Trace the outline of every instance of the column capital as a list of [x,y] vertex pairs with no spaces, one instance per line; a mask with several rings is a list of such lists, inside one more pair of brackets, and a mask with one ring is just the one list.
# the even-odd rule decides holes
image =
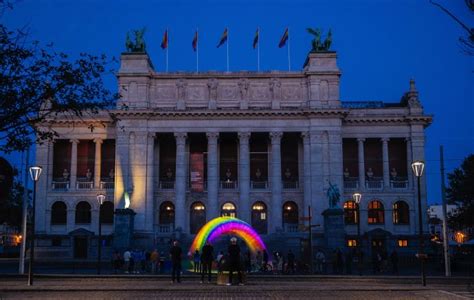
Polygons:
[[303,131],[302,133],[301,131],[301,136],[303,140],[304,145],[305,144],[309,144],[310,142],[310,133],[307,131]]
[[239,141],[248,141],[251,135],[251,132],[245,131],[240,131],[242,132],[238,132],[238,135]]
[[216,143],[218,138],[219,138],[219,132],[206,132],[207,140],[208,138],[208,143]]
[[96,144],[102,144],[103,143],[103,139],[101,138],[96,138],[92,141]]
[[390,138],[384,137],[380,139],[382,140],[381,141],[384,143],[386,143],[390,141]]
[[79,144],[80,140],[79,142],[79,139],[70,139],[70,142],[74,144]]
[[156,133],[154,132],[148,132],[148,138],[155,138],[156,137]]
[[364,138],[357,138],[357,140],[360,144],[361,143],[365,142],[366,139]]
[[406,141],[404,142],[410,142],[411,140],[411,138],[410,137],[406,137],[404,140]]
[[270,132],[271,143],[274,144],[279,144],[281,141],[282,135],[283,137],[283,132],[279,131],[272,131],[274,132]]
[[184,144],[186,142],[187,134],[186,132],[175,132],[174,135],[176,139],[176,143],[179,144]]

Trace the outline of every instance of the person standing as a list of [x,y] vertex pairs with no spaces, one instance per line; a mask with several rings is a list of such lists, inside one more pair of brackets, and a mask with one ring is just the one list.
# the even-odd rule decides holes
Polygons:
[[180,275],[181,271],[181,262],[182,250],[180,246],[179,245],[178,241],[175,240],[171,249],[170,250],[170,256],[172,264],[172,282],[174,283],[176,279],[179,284],[181,281]]
[[267,268],[269,259],[267,250],[264,250],[263,255],[263,262],[262,271],[265,272],[267,271]]
[[295,256],[291,250],[290,249],[287,255],[287,272],[290,274],[294,274],[295,272]]
[[150,255],[151,268],[151,272],[152,274],[156,274],[157,272],[157,268],[159,265],[159,254],[157,250],[158,249],[154,249],[152,253]]
[[229,281],[226,285],[230,285],[233,283],[232,279],[234,271],[235,272],[237,272],[238,276],[239,285],[243,285],[242,280],[241,268],[240,261],[240,256],[241,252],[240,248],[237,244],[237,240],[234,236],[230,239],[231,243],[228,248],[229,260]]
[[207,272],[208,276],[208,282],[211,282],[212,263],[213,261],[213,248],[211,244],[210,244],[208,240],[202,249],[201,258],[201,266],[202,270],[201,275],[201,283],[203,283],[204,277]]
[[398,254],[395,249],[394,249],[390,256],[390,258],[392,266],[392,272],[397,275],[399,275],[398,264]]
[[200,272],[200,259],[201,261],[199,250],[195,250],[194,257],[193,255],[194,272],[196,273]]
[[126,274],[130,273],[130,266],[131,254],[129,249],[128,249],[124,252],[123,256],[124,264],[124,269]]
[[321,274],[323,273],[325,261],[325,257],[324,253],[320,250],[318,250],[316,254],[316,273]]

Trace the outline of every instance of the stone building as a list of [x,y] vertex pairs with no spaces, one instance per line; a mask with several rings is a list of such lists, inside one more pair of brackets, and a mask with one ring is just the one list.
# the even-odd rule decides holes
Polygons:
[[[335,52],[309,53],[302,70],[297,72],[187,72],[167,73],[155,72],[147,53],[123,53],[117,79],[121,97],[112,113],[119,121],[113,122],[108,113],[102,112],[93,118],[80,120],[60,119],[50,124],[60,134],[56,141],[37,146],[36,162],[45,169],[38,185],[37,216],[38,252],[45,257],[91,258],[96,255],[99,213],[96,194],[105,193],[107,198],[102,211],[106,249],[114,247],[114,209],[128,207],[136,213],[133,224],[133,246],[167,248],[170,239],[177,238],[187,245],[205,221],[221,215],[236,216],[252,225],[261,235],[271,250],[292,248],[300,255],[308,248],[307,216],[311,210],[313,229],[313,247],[329,251],[331,247],[354,247],[357,243],[357,223],[360,218],[362,246],[366,250],[399,248],[400,252],[413,252],[417,246],[418,223],[416,186],[410,165],[412,160],[424,160],[425,130],[433,118],[423,113],[414,81],[410,81],[409,89],[398,102],[386,103],[381,101],[351,102],[341,101],[339,94],[340,70],[337,65]],[[328,228],[323,213],[329,207],[327,192],[330,184],[337,186],[341,195],[339,205],[344,211],[339,228]],[[351,195],[356,191],[363,193],[359,216]],[[422,177],[422,211],[427,209],[425,181]],[[336,244],[327,242],[333,233],[341,237]]]

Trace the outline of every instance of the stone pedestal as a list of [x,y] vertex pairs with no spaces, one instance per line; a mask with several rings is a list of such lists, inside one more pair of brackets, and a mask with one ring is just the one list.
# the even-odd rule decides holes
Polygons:
[[343,210],[340,208],[332,208],[324,210],[322,214],[324,217],[324,229],[326,240],[326,244],[328,249],[333,250],[344,247],[345,237],[344,225],[343,216]]
[[132,247],[132,241],[134,229],[134,216],[137,214],[131,209],[115,209],[114,232],[114,248],[120,250],[126,249]]

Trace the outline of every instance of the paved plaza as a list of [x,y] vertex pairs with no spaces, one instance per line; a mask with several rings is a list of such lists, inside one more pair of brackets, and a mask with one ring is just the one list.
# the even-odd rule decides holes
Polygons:
[[122,276],[109,277],[83,276],[43,276],[36,278],[35,285],[30,287],[26,285],[26,278],[7,276],[0,281],[0,299],[174,299],[474,299],[473,279],[469,277],[446,279],[440,277],[434,278],[428,278],[428,286],[422,287],[419,283],[419,277],[381,277],[377,278],[341,277],[291,276],[250,277],[245,286],[218,286],[214,283],[208,284],[199,284],[199,277],[184,277],[182,284],[172,284],[168,277],[136,276],[132,277]]

